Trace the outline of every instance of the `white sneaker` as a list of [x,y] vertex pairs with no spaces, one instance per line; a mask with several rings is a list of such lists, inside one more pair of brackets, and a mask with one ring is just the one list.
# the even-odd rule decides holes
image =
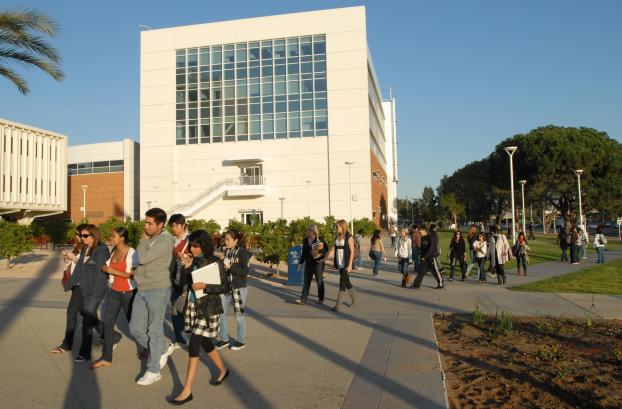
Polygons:
[[166,366],[168,358],[174,351],[175,350],[175,346],[173,343],[169,343],[167,350],[161,355],[160,360],[160,369],[164,368]]
[[140,378],[137,382],[138,385],[147,386],[159,381],[160,381],[161,377],[162,376],[158,373],[154,373],[149,371],[147,371],[142,378]]

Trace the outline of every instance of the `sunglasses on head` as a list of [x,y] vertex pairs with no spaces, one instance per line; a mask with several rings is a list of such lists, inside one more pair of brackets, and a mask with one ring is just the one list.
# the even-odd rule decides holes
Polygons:
[[81,237],[85,239],[90,237],[93,235],[89,234],[80,234]]

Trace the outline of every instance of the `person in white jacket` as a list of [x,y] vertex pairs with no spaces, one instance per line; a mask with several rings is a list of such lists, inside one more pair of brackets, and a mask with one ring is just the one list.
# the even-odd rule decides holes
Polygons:
[[488,246],[485,234],[480,231],[476,239],[473,243],[474,256],[478,266],[478,276],[479,274],[478,283],[482,284],[486,282],[486,275],[484,271],[484,266],[487,255],[488,250]]
[[408,270],[408,266],[412,259],[412,243],[411,239],[408,234],[408,230],[404,228],[401,230],[401,234],[397,241],[395,248],[395,256],[398,261],[398,269],[402,275],[401,287],[406,287],[407,282]]
[[594,246],[597,252],[597,263],[605,263],[605,257],[604,253],[605,247],[607,240],[605,236],[602,232],[601,227],[598,227],[594,236]]
[[491,266],[496,273],[498,282],[500,285],[506,283],[506,277],[504,269],[504,264],[511,259],[511,251],[509,243],[506,236],[498,230],[496,226],[491,229],[492,235],[490,254],[490,260]]

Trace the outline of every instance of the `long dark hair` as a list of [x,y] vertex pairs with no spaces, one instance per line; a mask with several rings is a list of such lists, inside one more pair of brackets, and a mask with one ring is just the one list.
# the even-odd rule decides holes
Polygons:
[[371,244],[374,245],[375,245],[376,241],[380,239],[381,233],[381,231],[377,229],[377,230],[374,231],[371,240]]
[[[129,243],[129,232],[127,228],[123,226],[120,226],[113,229],[113,231],[119,235],[123,240],[124,245],[128,245]],[[116,246],[113,250],[113,253],[117,251],[118,250]]]
[[196,230],[189,235],[188,240],[189,246],[197,245],[200,247],[204,257],[208,259],[212,259],[214,252],[214,247],[212,239],[210,235],[204,230]]
[[[84,245],[80,237],[76,243],[73,248],[72,251],[75,255],[79,255],[82,250]],[[86,229],[88,225],[84,223],[79,225],[76,228],[76,235],[80,235],[82,230]]]
[[245,239],[244,234],[236,229],[228,229],[224,234],[224,236],[229,235],[232,239],[237,240],[237,247],[245,247]]
[[101,235],[98,228],[93,224],[88,224],[81,230],[87,230],[92,237],[93,237],[92,244],[87,248],[86,252],[86,256],[90,256],[91,255],[94,248],[101,244]]

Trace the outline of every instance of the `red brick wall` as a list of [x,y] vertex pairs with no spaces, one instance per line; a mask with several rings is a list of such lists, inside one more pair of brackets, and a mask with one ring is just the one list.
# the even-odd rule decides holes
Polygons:
[[386,172],[374,154],[370,149],[371,165],[371,171],[372,207],[373,221],[378,227],[386,229],[388,226],[386,217],[388,204],[387,183],[387,179]]
[[115,216],[121,219],[124,218],[124,172],[80,175],[68,176],[68,205],[67,218],[75,222],[81,221],[83,214],[80,209],[83,204],[83,196],[82,185],[87,185],[86,196],[86,216],[90,223],[97,224],[102,223],[110,217]]

